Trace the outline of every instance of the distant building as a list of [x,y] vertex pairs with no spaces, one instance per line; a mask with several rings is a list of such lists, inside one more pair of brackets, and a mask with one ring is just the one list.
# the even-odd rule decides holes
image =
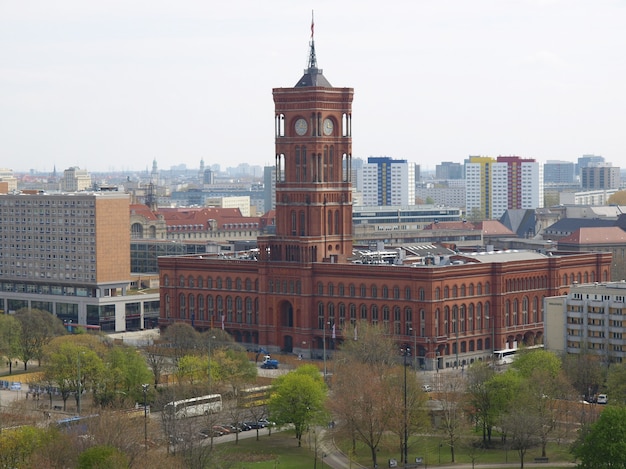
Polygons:
[[496,159],[488,157],[471,157],[469,163],[466,164],[466,207],[468,216],[473,217],[479,216],[485,219],[499,218],[508,209],[522,209],[543,207],[543,182],[542,165],[533,159],[524,159],[514,156],[500,156]]
[[543,165],[544,173],[543,182],[547,184],[572,184],[575,180],[575,167],[574,163],[565,161],[549,160]]
[[595,155],[583,155],[582,157],[578,158],[576,166],[576,175],[581,177],[581,172],[582,168],[605,163],[604,157]]
[[387,157],[369,157],[368,163],[364,164],[359,178],[360,182],[359,186],[363,196],[363,206],[406,206],[415,204],[415,165],[404,160],[397,160]]
[[451,162],[443,162],[436,166],[436,179],[440,180],[455,179],[464,179],[463,170],[463,166],[461,163]]
[[581,185],[583,190],[594,190],[619,189],[620,185],[620,167],[614,167],[610,164],[597,165],[589,166],[581,168]]
[[70,192],[83,191],[91,188],[91,177],[88,172],[77,167],[72,167],[65,170],[61,184],[61,190],[64,192]]

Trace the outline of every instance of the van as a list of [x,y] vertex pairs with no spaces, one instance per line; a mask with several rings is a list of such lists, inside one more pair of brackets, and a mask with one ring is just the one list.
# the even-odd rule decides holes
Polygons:
[[19,382],[14,382],[10,384],[9,389],[9,390],[13,391],[17,391],[21,390],[21,383]]
[[608,402],[608,396],[605,394],[599,394],[597,397],[597,404],[607,404]]

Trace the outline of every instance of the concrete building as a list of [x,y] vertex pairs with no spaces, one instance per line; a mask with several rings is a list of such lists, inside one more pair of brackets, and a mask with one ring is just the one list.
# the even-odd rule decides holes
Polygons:
[[259,236],[258,249],[224,256],[176,256],[159,258],[161,301],[160,327],[183,321],[201,330],[220,327],[246,346],[319,357],[346,340],[358,340],[360,322],[382,326],[398,343],[413,343],[418,361],[427,368],[459,366],[490,358],[492,350],[516,343],[534,344],[542,342],[543,328],[542,298],[567,293],[570,285],[562,280],[578,273],[600,279],[610,276],[610,254],[588,253],[549,256],[533,252],[487,252],[463,254],[445,253],[436,246],[390,250],[358,251],[353,249],[351,181],[352,165],[352,88],[333,88],[317,66],[314,42],[310,43],[309,66],[293,88],[274,88],[275,124],[276,234]]
[[468,215],[473,218],[480,217],[487,219],[499,218],[508,209],[515,209],[538,208],[543,207],[543,180],[542,165],[533,159],[524,159],[514,156],[500,156],[496,159],[488,157],[470,157],[469,163],[466,164],[466,207]]
[[608,282],[604,281],[581,284],[570,280],[572,285],[568,294],[555,297],[549,297],[544,300],[546,314],[545,325],[545,347],[550,350],[572,354],[579,354],[583,351],[597,354],[605,365],[612,363],[624,363],[626,355],[626,287],[626,282]]
[[604,164],[593,165],[581,168],[581,186],[584,191],[619,189],[620,185],[620,167],[613,167],[609,162]]
[[443,162],[436,166],[435,175],[436,179],[440,180],[455,179],[464,179],[464,168],[461,163],[451,162]]
[[357,176],[359,180],[358,186],[363,198],[363,206],[406,206],[415,204],[415,165],[404,160],[397,160],[387,157],[370,157]]
[[70,192],[83,191],[91,188],[91,177],[88,172],[77,167],[72,167],[65,170],[61,184],[61,191],[66,192]]
[[139,329],[156,324],[159,307],[159,297],[157,293],[134,294],[130,289],[131,280],[129,246],[129,195],[117,192],[83,192],[47,194],[34,191],[30,193],[0,195],[0,310],[10,313],[24,307],[47,310],[67,323],[85,325],[112,331]]
[[546,184],[572,184],[576,179],[575,168],[575,164],[572,162],[553,160],[549,160],[543,165],[544,173],[543,182]]

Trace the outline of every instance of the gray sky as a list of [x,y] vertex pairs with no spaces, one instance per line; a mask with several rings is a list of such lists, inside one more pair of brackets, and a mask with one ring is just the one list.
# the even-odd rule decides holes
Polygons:
[[311,10],[315,10],[315,42],[319,67],[333,86],[354,88],[353,119],[353,156],[387,156],[407,159],[431,170],[440,161],[461,161],[469,155],[514,155],[541,160],[558,159],[574,161],[583,154],[600,154],[615,165],[626,166],[626,3],[622,0],[407,0],[403,1],[325,0],[306,2],[291,0],[180,0],[174,1],[153,0],[0,0],[0,167],[48,171],[76,166],[92,171],[147,169],[155,158],[163,170],[180,163],[196,169],[202,157],[207,165],[272,164],[274,151],[272,87],[293,87],[307,65]]

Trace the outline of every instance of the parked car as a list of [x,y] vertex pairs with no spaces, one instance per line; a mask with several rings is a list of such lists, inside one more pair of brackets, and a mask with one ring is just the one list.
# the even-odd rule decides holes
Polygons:
[[240,422],[233,425],[240,430],[238,431],[246,431],[251,430],[251,427],[245,422]]
[[9,389],[9,390],[14,391],[18,391],[22,389],[21,384],[20,382],[14,382],[10,384]]
[[597,404],[607,404],[608,402],[608,396],[605,394],[599,394],[597,397]]
[[427,384],[423,384],[422,387],[422,391],[425,392],[431,392],[432,390],[432,389],[431,385]]

